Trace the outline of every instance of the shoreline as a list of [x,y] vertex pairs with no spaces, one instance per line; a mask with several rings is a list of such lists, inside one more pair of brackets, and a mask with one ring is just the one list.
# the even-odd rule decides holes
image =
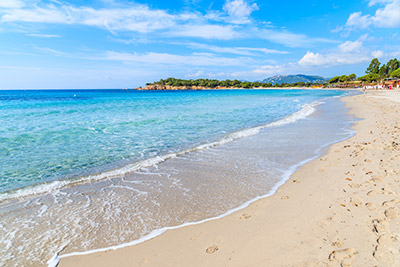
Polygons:
[[[344,92],[299,92],[298,93],[283,91],[276,93],[264,91],[260,93],[254,92],[249,95],[294,95],[294,98],[287,98],[288,108],[279,103],[275,116],[267,117],[268,121],[275,120],[266,130],[250,129],[234,133],[232,137],[250,136],[227,144],[189,153],[180,157],[171,158],[164,163],[132,173],[104,181],[79,184],[75,186],[40,194],[3,202],[2,208],[11,215],[3,217],[3,239],[7,245],[2,262],[11,264],[15,261],[45,265],[47,261],[59,252],[63,254],[115,246],[139,239],[153,231],[168,226],[180,225],[218,216],[236,208],[249,201],[270,191],[272,187],[282,179],[283,172],[304,159],[314,156],[317,149],[333,140],[341,139],[343,130],[348,124],[349,119],[339,97]],[[250,127],[265,126],[264,112],[260,112],[258,118],[253,118],[255,113],[253,109],[249,117],[260,123],[248,123]],[[326,135],[320,135],[317,130],[310,134],[315,138],[309,138],[308,129],[333,129]],[[228,95],[248,95],[243,90],[239,93],[228,92]],[[330,116],[328,110],[338,110],[336,116]],[[291,123],[310,114],[314,113],[306,119]],[[13,216],[21,209],[25,211],[19,216]],[[34,243],[43,244],[38,247],[32,247]],[[220,137],[207,141],[207,145]],[[26,223],[33,226],[21,228]],[[34,228],[35,232],[29,232],[28,228]],[[295,150],[299,153],[289,153]],[[303,102],[300,97],[305,96]]]
[[[346,217],[346,212],[351,213],[350,207],[346,211],[345,207],[348,202],[357,204],[353,196],[343,204],[335,205],[328,205],[329,209],[336,210],[336,214],[327,218],[320,213],[320,207],[313,202],[308,205],[303,204],[315,198],[311,193],[308,198],[304,193],[313,188],[325,187],[326,194],[315,192],[319,204],[336,200],[334,196],[324,197],[331,194],[322,181],[309,178],[305,179],[304,175],[313,177],[326,174],[327,162],[334,166],[346,163],[327,160],[340,151],[344,159],[347,142],[350,146],[359,139],[365,138],[366,130],[361,129],[371,118],[366,118],[362,121],[356,122],[354,128],[358,130],[356,135],[346,140],[331,146],[327,154],[303,166],[293,174],[285,184],[279,188],[275,194],[269,197],[258,200],[245,208],[220,219],[168,231],[155,238],[136,245],[123,248],[113,251],[102,252],[83,256],[61,257],[60,266],[79,265],[105,265],[112,263],[120,265],[127,262],[152,266],[160,264],[175,265],[225,265],[256,265],[260,263],[289,264],[310,262],[321,264],[332,264],[337,261],[342,262],[358,261],[358,254],[367,253],[359,248],[346,248],[348,242],[339,237],[335,242],[331,236],[324,241],[315,236],[309,240],[310,229],[303,222],[309,222],[309,217],[319,222],[310,225],[323,229],[330,226],[334,228],[341,226],[337,214]],[[350,113],[361,117],[369,108],[355,105],[354,98],[359,101],[371,101],[370,96],[387,92],[378,92],[355,96],[347,97],[347,104],[351,108]],[[346,177],[337,181],[329,181],[332,185],[332,191],[338,191],[336,187],[347,187],[355,178]],[[299,203],[303,203],[302,207],[311,205],[315,214],[310,211],[302,211],[287,204]],[[296,251],[299,256],[304,249],[309,257],[292,257],[293,262],[286,262],[291,259],[287,254]],[[304,247],[304,241],[321,244],[319,251],[309,246]],[[376,259],[377,245],[370,254],[367,260]],[[283,246],[292,247],[293,251],[277,252]],[[360,207],[369,211],[371,206],[359,204],[351,208]],[[367,243],[370,248],[372,241],[359,242],[363,247]],[[261,245],[267,254],[257,252]],[[296,219],[290,216],[291,212],[301,216]],[[278,214],[276,220],[269,218],[271,214]],[[351,189],[358,189],[363,186],[355,184]],[[371,229],[372,239],[376,237]],[[311,212],[312,216],[303,216]],[[299,227],[300,231],[292,232]],[[271,226],[264,230],[265,225]],[[303,240],[301,245],[296,242]],[[293,227],[288,229],[284,225]],[[281,246],[274,246],[277,242]],[[157,257],[153,254],[157,250]],[[273,255],[280,255],[274,259]],[[239,239],[245,242],[237,242]],[[377,98],[372,97],[377,102]],[[351,176],[349,172],[346,176]]]
[[[328,88],[322,88],[300,87],[267,87],[263,88],[235,88],[219,89],[215,88],[193,89],[179,89],[175,90],[169,89],[165,89],[153,90],[145,89],[127,88],[129,89],[121,88],[104,88],[100,89],[92,88],[77,88],[79,89],[63,88],[55,89],[49,88],[45,89],[35,88],[24,89],[20,88],[14,89],[0,89],[0,91],[94,91],[98,90],[111,91],[157,91],[203,91],[212,90],[216,91],[235,90],[297,90],[341,90],[345,91],[354,90],[362,91],[362,88],[342,88],[338,87]],[[367,89],[367,91],[376,90],[378,89]]]
[[262,88],[222,88],[224,89],[218,88],[211,88],[193,89],[187,88],[189,89],[128,89],[127,91],[131,90],[136,91],[141,91],[166,92],[170,91],[174,92],[179,91],[226,91],[243,90],[247,91],[247,90],[251,91],[252,90],[328,90],[349,91],[362,91],[362,88],[343,88],[337,87],[327,88],[319,87],[315,88],[309,87],[264,87]]
[[[56,255],[48,261],[48,266],[56,266],[60,258],[64,258],[74,256],[88,255],[101,252],[105,252],[137,245],[138,244],[148,241],[161,235],[167,231],[174,230],[190,226],[202,224],[211,221],[221,219],[234,213],[239,212],[256,202],[263,199],[274,195],[282,185],[284,185],[291,176],[304,165],[318,158],[332,145],[343,141],[353,136],[355,132],[349,128],[345,128],[343,136],[323,144],[314,151],[313,155],[289,167],[282,175],[279,182],[274,185],[271,190],[264,194],[249,200],[242,204],[214,217],[203,219],[199,221],[190,222],[173,226],[168,226],[157,229],[142,237],[129,242],[107,247],[85,251],[79,251],[65,254],[60,256]],[[223,145],[231,141],[234,141],[243,137],[249,137],[253,135],[258,134],[261,130],[266,128],[284,126],[288,124],[294,123],[301,119],[305,119],[317,111],[316,107],[325,104],[325,101],[331,98],[344,97],[346,96],[335,96],[317,100],[311,103],[304,105],[302,109],[288,116],[261,126],[257,126],[253,128],[244,129],[236,132],[232,132],[220,140],[206,145],[202,145],[200,149],[207,148],[211,148],[215,146]],[[184,153],[197,151],[197,149],[192,149],[192,150],[182,152]],[[243,133],[250,131],[250,135],[243,136]],[[227,138],[232,140],[226,141]],[[226,142],[220,142],[225,140]]]
[[[140,238],[127,243],[123,243],[118,245],[86,251],[76,252],[66,254],[58,256],[58,254],[48,261],[48,266],[58,266],[59,261],[64,258],[76,256],[82,256],[122,249],[125,248],[137,245],[141,243],[149,241],[160,236],[168,231],[175,230],[196,225],[200,225],[211,221],[223,219],[225,217],[244,210],[250,206],[254,203],[266,198],[274,195],[290,178],[293,174],[303,166],[316,159],[322,155],[318,154],[302,161],[289,168],[284,174],[280,182],[276,184],[269,192],[263,195],[259,196],[244,203],[239,206],[228,211],[218,216],[196,221],[174,226],[169,226],[154,230],[150,233]],[[347,139],[351,137],[345,137],[342,139],[333,141],[333,142],[324,145],[317,150],[320,151],[332,145]],[[62,247],[61,251],[64,249]]]
[[133,162],[118,168],[114,168],[101,172],[83,176],[78,176],[71,179],[57,180],[49,182],[46,182],[2,192],[0,192],[0,203],[14,199],[24,197],[30,197],[42,194],[72,186],[90,183],[94,181],[99,181],[114,178],[125,173],[136,171],[142,168],[146,168],[173,158],[192,152],[211,148],[217,146],[223,145],[241,138],[251,136],[256,134],[261,130],[266,128],[285,125],[295,122],[300,119],[303,119],[311,114],[315,111],[315,107],[319,105],[319,102],[325,99],[321,99],[305,105],[299,110],[283,118],[260,125],[231,132],[223,136],[218,140],[203,144],[190,148],[172,153],[157,156]]

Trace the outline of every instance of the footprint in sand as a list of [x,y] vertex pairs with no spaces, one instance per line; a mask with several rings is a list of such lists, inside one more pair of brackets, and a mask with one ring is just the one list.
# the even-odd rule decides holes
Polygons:
[[385,206],[383,207],[395,205],[399,203],[400,203],[400,201],[397,199],[391,199],[393,200],[385,201],[381,204],[383,205],[381,206]]
[[243,214],[238,218],[243,219],[248,219],[252,217],[251,215],[247,214]]
[[206,249],[206,253],[210,254],[214,253],[219,250],[219,247],[216,245],[212,245],[214,246],[211,246]]
[[386,217],[386,218],[390,219],[394,219],[398,217],[398,212],[396,208],[394,207],[390,207],[392,208],[387,209],[384,213]]
[[337,250],[331,252],[328,258],[329,258],[330,261],[335,261],[340,262],[341,266],[352,266],[352,261],[353,263],[354,256],[358,254],[358,251],[353,248],[349,248],[345,249]]
[[392,263],[394,259],[394,255],[393,254],[389,249],[384,246],[380,245],[377,245],[375,248],[375,252],[374,250],[373,255],[379,262],[388,263]]
[[375,205],[373,203],[369,203],[369,202],[364,205],[367,207],[370,211],[371,209],[371,211],[376,209]]
[[368,196],[374,196],[387,194],[392,195],[390,194],[395,194],[394,192],[389,189],[385,188],[381,188],[381,190],[372,190],[367,193]]
[[377,233],[378,234],[382,234],[387,232],[387,222],[386,220],[382,220],[374,219],[373,222],[373,232]]
[[395,242],[398,242],[397,238],[394,236],[390,234],[387,233],[382,235],[378,238],[378,241],[377,239],[378,244],[386,246],[390,245]]
[[332,246],[339,247],[337,248],[342,248],[343,246],[342,242],[338,241],[336,241],[332,243]]

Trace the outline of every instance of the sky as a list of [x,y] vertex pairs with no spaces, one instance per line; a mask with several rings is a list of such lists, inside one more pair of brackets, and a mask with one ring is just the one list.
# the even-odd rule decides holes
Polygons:
[[255,81],[282,74],[307,74],[328,77],[354,73],[358,76],[363,75],[370,61],[376,57],[383,63],[394,57],[400,58],[400,0],[305,0],[301,1],[249,0],[218,0],[214,1],[194,0],[0,0],[0,89],[39,89],[132,88],[170,77],[186,79],[208,78],[213,79],[234,79]]

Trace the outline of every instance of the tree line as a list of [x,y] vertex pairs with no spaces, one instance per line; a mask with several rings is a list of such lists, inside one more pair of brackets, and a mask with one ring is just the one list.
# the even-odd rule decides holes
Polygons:
[[329,81],[330,84],[336,83],[340,83],[354,81],[356,80],[366,82],[376,82],[386,78],[400,78],[400,61],[395,58],[394,59],[390,59],[387,63],[382,65],[377,58],[374,58],[369,65],[365,71],[366,75],[357,78],[355,74],[338,76],[331,78]]
[[275,87],[279,88],[290,87],[310,87],[317,84],[301,82],[289,83],[276,84],[259,82],[252,82],[236,80],[231,80],[227,79],[222,81],[214,79],[198,79],[194,80],[192,79],[188,80],[172,78],[167,79],[162,79],[159,81],[152,83],[148,83],[145,85],[159,85],[163,86],[184,87],[190,87],[213,88],[221,87],[228,88],[268,88]]
[[[178,87],[186,87],[190,88],[194,87],[207,88],[215,88],[219,87],[228,88],[269,88],[274,87],[278,88],[293,87],[307,87],[323,85],[325,83],[310,83],[300,82],[276,84],[260,82],[255,82],[241,81],[236,79],[232,80],[227,79],[222,81],[214,79],[190,79],[190,80],[171,78],[163,79],[153,83],[146,83],[146,86],[156,85]],[[377,58],[373,58],[365,72],[365,75],[357,78],[355,74],[336,76],[330,79],[328,83],[333,84],[358,81],[367,82],[376,82],[388,77],[396,78],[400,78],[400,61],[395,58],[390,60],[385,64],[382,65]]]

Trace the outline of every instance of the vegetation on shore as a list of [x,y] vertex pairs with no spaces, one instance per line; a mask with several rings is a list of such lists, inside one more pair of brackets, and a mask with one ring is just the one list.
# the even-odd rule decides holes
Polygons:
[[366,75],[357,78],[355,74],[337,76],[332,78],[327,82],[309,83],[301,82],[276,84],[261,82],[255,82],[241,81],[236,79],[232,80],[227,79],[222,81],[214,79],[191,79],[189,80],[172,78],[164,79],[151,83],[147,83],[144,89],[155,90],[161,90],[168,89],[166,90],[195,89],[221,89],[242,88],[246,89],[251,88],[270,88],[274,87],[276,88],[299,87],[334,87],[336,86],[354,84],[354,87],[359,87],[360,82],[365,82],[369,83],[374,82],[378,82],[383,79],[391,77],[392,78],[400,78],[400,61],[395,58],[390,60],[385,64],[381,65],[378,59],[374,58],[366,70]]
[[377,82],[383,79],[388,78],[400,78],[400,61],[395,58],[394,59],[390,59],[387,63],[382,65],[377,58],[374,58],[368,67],[365,71],[366,75],[357,78],[355,74],[338,76],[334,77],[329,80],[329,84],[332,84],[348,82],[359,80],[358,81],[371,83],[372,82]]
[[148,83],[145,85],[149,87],[156,86],[154,87],[161,86],[181,87],[192,88],[212,88],[210,89],[219,88],[246,88],[244,89],[253,88],[269,88],[274,87],[278,88],[293,87],[308,87],[321,85],[323,84],[315,84],[311,83],[299,82],[289,84],[287,83],[277,84],[258,82],[252,82],[236,80],[231,80],[227,79],[222,81],[214,79],[198,79],[194,80],[192,79],[188,80],[172,78],[162,79],[159,81],[152,83]]

